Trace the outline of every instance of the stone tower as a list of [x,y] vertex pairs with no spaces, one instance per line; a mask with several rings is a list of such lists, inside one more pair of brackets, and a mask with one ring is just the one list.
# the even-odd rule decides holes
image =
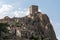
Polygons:
[[34,14],[38,12],[38,6],[34,5],[32,5],[32,7],[31,5],[29,9],[30,13],[31,15],[33,13]]

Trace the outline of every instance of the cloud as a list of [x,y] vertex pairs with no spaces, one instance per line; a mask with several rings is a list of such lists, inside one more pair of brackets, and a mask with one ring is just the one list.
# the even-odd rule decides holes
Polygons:
[[29,10],[28,9],[24,9],[22,11],[16,10],[14,13],[16,18],[17,17],[23,17],[29,14]]
[[0,8],[0,18],[2,18],[8,14],[13,8],[13,6],[8,4],[2,4]]
[[19,17],[20,11],[15,11],[14,13],[15,15],[13,16],[18,17]]
[[38,11],[41,12],[40,8]]
[[60,40],[60,36],[56,38],[58,39],[59,40]]
[[13,8],[12,5],[6,4],[2,5],[2,7],[0,9],[0,13],[8,12],[9,11]]
[[[13,5],[10,5],[10,4],[2,4],[2,5],[0,5],[1,7],[0,7],[0,20],[1,18],[5,17],[5,16],[14,17],[15,16],[15,17],[23,17],[29,14],[29,10],[25,8],[22,10],[19,7],[18,9],[20,9],[20,10],[14,10],[16,7],[13,6]],[[13,11],[14,10],[14,11]]]

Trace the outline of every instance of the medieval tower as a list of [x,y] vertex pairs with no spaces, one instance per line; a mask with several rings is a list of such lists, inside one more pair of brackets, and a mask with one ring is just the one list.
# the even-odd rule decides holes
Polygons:
[[34,5],[32,5],[32,7],[31,5],[29,9],[31,14],[37,13],[38,11],[38,6]]

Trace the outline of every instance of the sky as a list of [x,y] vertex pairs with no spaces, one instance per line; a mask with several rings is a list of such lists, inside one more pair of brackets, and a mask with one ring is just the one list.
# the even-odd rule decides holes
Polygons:
[[58,40],[60,40],[60,7],[59,3],[60,5],[60,0],[0,0],[0,19],[6,16],[13,17],[23,17],[27,15],[28,15],[29,11],[28,7],[29,8],[31,5],[37,5],[38,6],[40,11],[44,14],[47,14],[53,26],[55,32]]

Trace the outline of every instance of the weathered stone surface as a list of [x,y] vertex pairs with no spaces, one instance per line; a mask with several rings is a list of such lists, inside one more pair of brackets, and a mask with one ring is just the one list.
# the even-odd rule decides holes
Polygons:
[[[53,26],[51,25],[49,18],[46,14],[42,14],[42,12],[38,12],[38,9],[37,8],[38,8],[38,6],[35,6],[34,5],[30,7],[31,9],[30,9],[30,15],[21,18],[16,18],[15,16],[14,18],[10,18],[6,16],[4,19],[0,19],[0,23],[8,23],[8,26],[6,27],[8,31],[9,30],[7,33],[1,32],[1,35],[2,35],[1,40],[57,40],[56,35],[55,35],[54,29],[53,29]],[[35,11],[34,11],[35,8]],[[36,9],[37,9],[37,10]],[[35,12],[36,11],[36,12]]]

